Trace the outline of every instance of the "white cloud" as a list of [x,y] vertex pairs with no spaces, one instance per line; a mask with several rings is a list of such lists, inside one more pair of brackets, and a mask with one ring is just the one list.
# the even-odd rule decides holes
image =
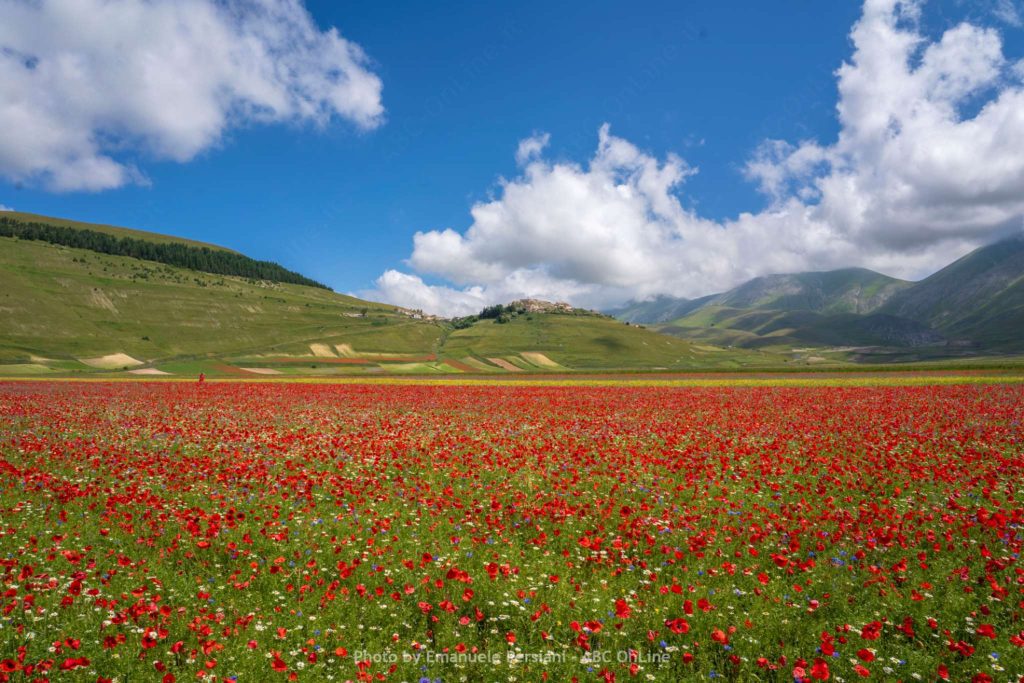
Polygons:
[[418,276],[388,269],[376,281],[375,298],[396,303],[407,308],[424,310],[429,312],[444,311],[445,315],[457,316],[476,312],[486,305],[486,297],[482,287],[469,287],[462,290],[441,286],[432,286],[427,284]]
[[398,304],[413,298],[424,309],[448,314],[525,295],[570,299],[579,305],[602,306],[658,294],[695,296],[727,288],[759,274],[862,265],[903,277],[920,277],[973,247],[1020,227],[1024,209],[1024,91],[995,30],[961,23],[930,42],[916,28],[920,5],[896,0],[866,0],[862,17],[852,30],[853,57],[837,71],[840,133],[833,143],[766,141],[746,166],[746,173],[770,199],[767,209],[716,223],[685,209],[679,195],[692,168],[673,154],[661,160],[602,128],[596,153],[587,165],[545,161],[537,135],[520,145],[521,176],[501,182],[498,197],[471,207],[472,224],[463,232],[450,229],[416,233],[409,265],[419,273],[442,277],[454,286],[429,286],[420,277],[391,271],[379,280],[374,294]]
[[548,146],[550,139],[550,134],[546,133],[537,133],[530,137],[522,140],[517,147],[516,157],[516,161],[520,166],[524,165],[533,159],[539,157],[543,151]]
[[571,300],[583,300],[588,292],[586,287],[570,281],[553,278],[541,269],[523,269],[510,273],[506,278],[487,286],[469,286],[461,288],[428,284],[419,276],[389,269],[376,280],[374,290],[356,295],[393,303],[409,308],[447,316],[461,316],[476,313],[486,306],[498,302],[507,302],[520,298],[546,298],[560,301]]
[[813,141],[806,141],[796,147],[783,140],[768,140],[761,145],[744,169],[747,178],[758,182],[760,191],[776,200],[784,199],[795,193],[805,199],[813,199],[815,195],[812,188],[808,186],[822,166],[830,162],[830,151],[821,147]]
[[132,162],[133,152],[147,158],[185,162],[219,143],[229,129],[250,123],[303,122],[324,125],[337,116],[367,130],[382,122],[381,83],[359,46],[343,38],[336,29],[320,30],[299,0],[8,0],[0,4],[0,131],[0,174],[14,181],[41,182],[52,190],[101,190],[146,180]]
[[1021,14],[1021,10],[1015,0],[996,0],[994,11],[995,16],[1011,26],[1018,28],[1024,25],[1024,19]]
[[14,209],[5,205],[0,204],[0,212],[9,212],[14,211]]

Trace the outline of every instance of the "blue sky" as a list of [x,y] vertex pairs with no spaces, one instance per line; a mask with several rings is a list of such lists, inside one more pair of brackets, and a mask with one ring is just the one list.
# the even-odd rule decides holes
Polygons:
[[[344,115],[315,120],[296,116],[269,121],[238,115],[182,160],[135,135],[102,133],[117,140],[109,154],[139,175],[101,191],[57,188],[38,172],[0,180],[0,203],[18,210],[149,229],[228,245],[258,258],[272,259],[344,291],[367,292],[396,300],[405,295],[374,283],[387,270],[408,274],[443,298],[449,293],[467,306],[520,291],[505,283],[516,268],[562,283],[523,292],[561,296],[595,304],[658,293],[692,295],[719,289],[758,271],[788,265],[830,267],[856,253],[847,249],[817,260],[814,253],[706,275],[685,285],[632,283],[627,276],[610,282],[588,282],[587,267],[526,257],[493,276],[429,266],[429,254],[410,265],[414,233],[452,229],[462,235],[474,222],[472,206],[504,199],[503,179],[523,178],[527,171],[515,159],[518,142],[535,134],[550,134],[542,162],[547,169],[588,165],[594,158],[601,126],[653,164],[670,165],[673,153],[685,160],[684,180],[669,189],[684,212],[724,229],[745,211],[755,216],[788,198],[767,193],[746,167],[768,140],[786,140],[796,150],[804,140],[832,146],[843,127],[837,116],[837,68],[855,52],[850,33],[865,11],[859,4],[798,1],[779,3],[590,2],[556,8],[547,2],[463,3],[440,8],[417,2],[306,2],[316,32],[333,27],[367,54],[360,68],[380,79],[384,113],[367,126]],[[1024,53],[1014,2],[929,3],[899,19],[902,27],[931,42],[964,20],[999,33],[1006,76],[969,94],[983,105],[1013,87],[1013,65]],[[996,224],[926,239],[909,238],[913,267],[921,270],[1004,229],[1017,208],[1009,207]],[[905,256],[891,244],[886,250],[864,248],[866,264],[884,268]],[[404,303],[437,303],[414,296]],[[46,25],[46,16],[26,20]]]

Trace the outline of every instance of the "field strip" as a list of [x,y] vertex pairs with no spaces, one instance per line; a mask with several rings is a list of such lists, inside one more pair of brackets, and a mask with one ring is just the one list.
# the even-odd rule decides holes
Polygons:
[[[520,376],[516,379],[440,377],[295,377],[207,378],[206,383],[268,383],[384,385],[541,387],[579,386],[584,387],[844,387],[869,387],[932,386],[974,384],[1024,384],[1024,375],[942,375],[938,376],[796,378],[792,377],[768,378],[683,378],[675,379],[557,378]],[[175,377],[76,377],[0,376],[2,382],[175,382],[196,383],[195,378]]]

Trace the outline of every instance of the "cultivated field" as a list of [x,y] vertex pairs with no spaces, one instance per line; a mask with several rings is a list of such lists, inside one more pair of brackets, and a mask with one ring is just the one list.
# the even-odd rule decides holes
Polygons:
[[1024,673],[1024,568],[1018,565],[1024,519],[1024,385],[989,377],[924,375],[873,382],[846,377],[798,386],[756,377],[732,387],[710,377],[704,386],[552,385],[527,381],[503,385],[132,382],[0,382],[0,681],[438,681],[761,681],[826,680],[1017,681]]

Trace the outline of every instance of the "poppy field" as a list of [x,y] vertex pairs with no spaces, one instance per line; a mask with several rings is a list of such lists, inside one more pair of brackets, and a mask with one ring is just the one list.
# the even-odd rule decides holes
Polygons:
[[456,386],[341,384],[0,382],[0,681],[683,681],[1024,681],[1024,567],[1019,562],[1024,521],[1024,383],[905,386]]

